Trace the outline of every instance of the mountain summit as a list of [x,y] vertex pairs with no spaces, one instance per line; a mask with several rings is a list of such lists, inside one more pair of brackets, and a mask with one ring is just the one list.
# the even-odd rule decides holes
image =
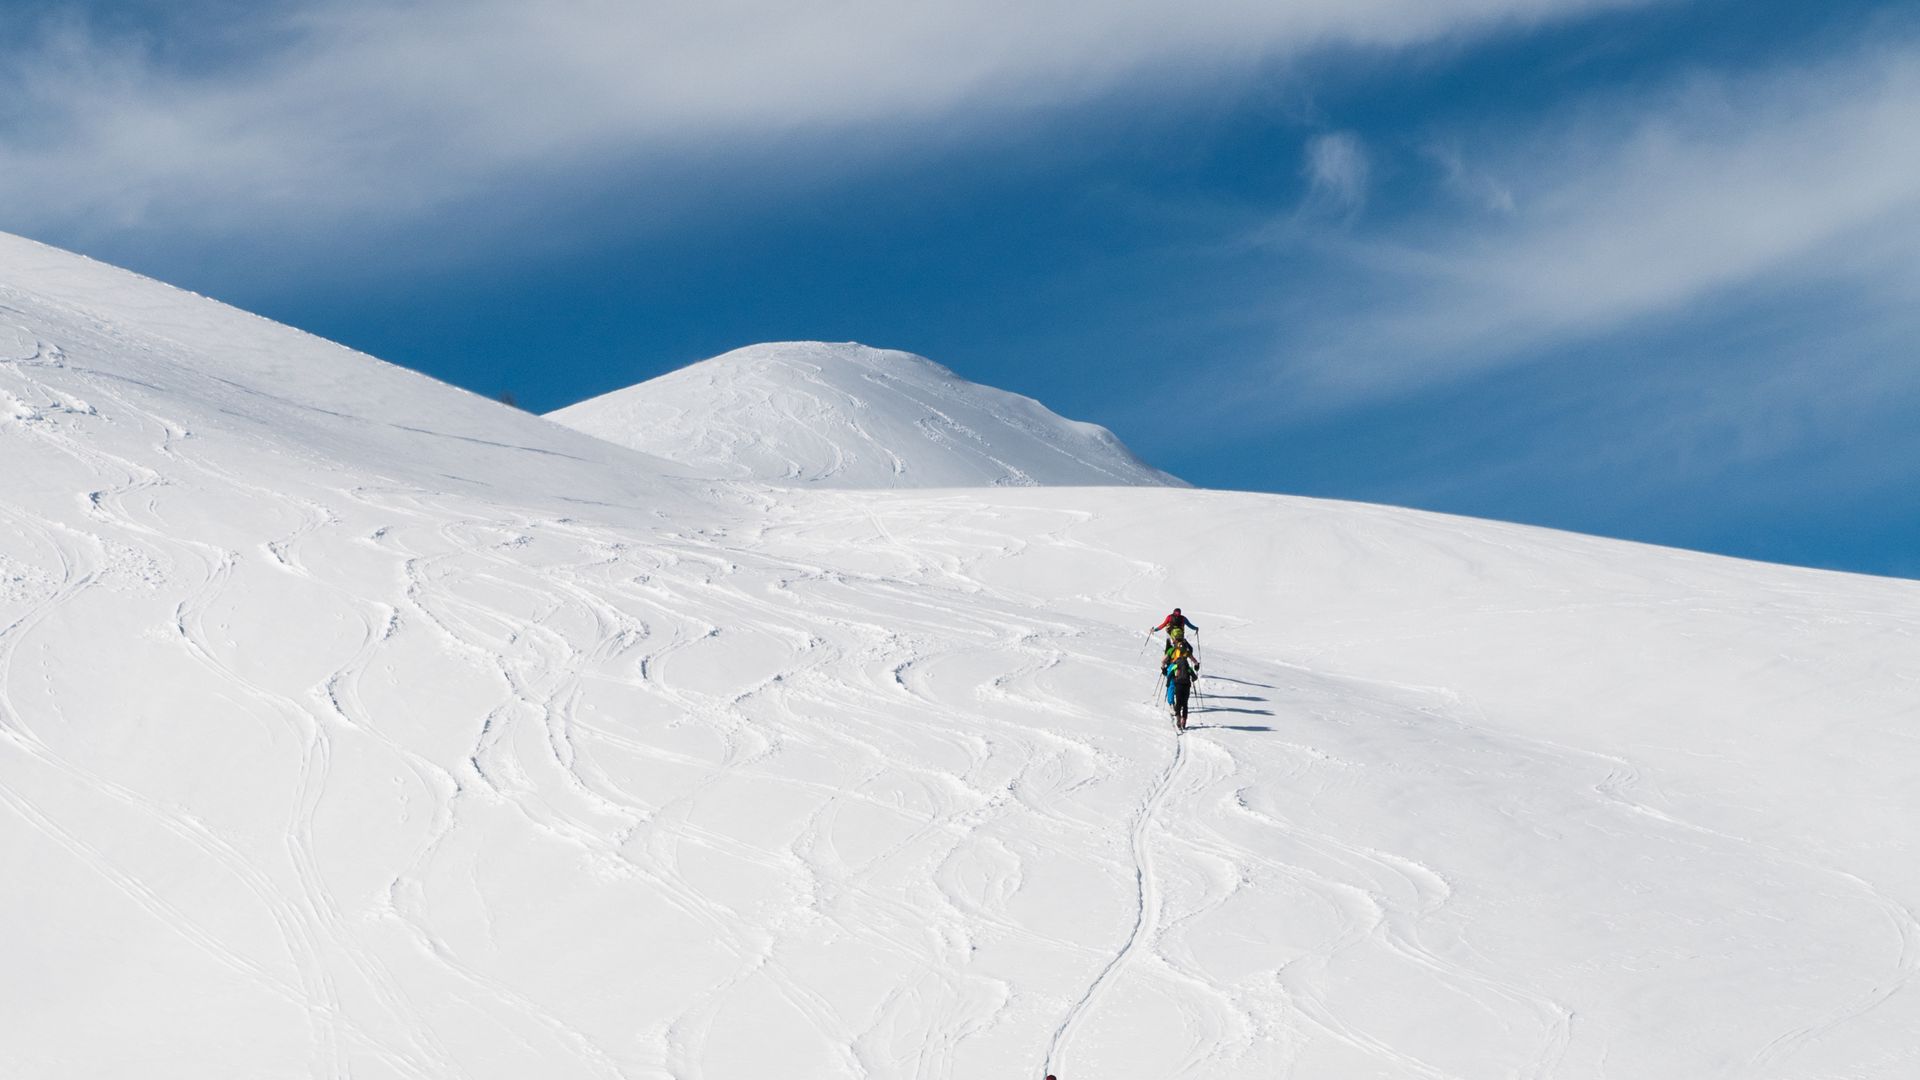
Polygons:
[[698,469],[739,479],[834,488],[908,488],[998,486],[1185,486],[1183,482],[1144,463],[1103,426],[1065,419],[1033,399],[968,381],[922,356],[850,343],[789,342],[752,345],[549,414],[549,418],[580,431]]

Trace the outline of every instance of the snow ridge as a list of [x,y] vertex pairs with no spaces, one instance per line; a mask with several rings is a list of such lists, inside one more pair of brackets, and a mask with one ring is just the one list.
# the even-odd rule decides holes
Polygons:
[[1181,485],[1180,481],[1143,463],[1103,426],[1064,419],[1032,399],[968,382],[923,356],[847,343],[792,342],[753,345],[549,414],[551,420],[706,472],[785,485],[846,488],[1072,485]]

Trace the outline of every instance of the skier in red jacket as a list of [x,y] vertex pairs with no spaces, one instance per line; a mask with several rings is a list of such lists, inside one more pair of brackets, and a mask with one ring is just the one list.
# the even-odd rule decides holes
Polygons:
[[1164,629],[1168,630],[1179,629],[1183,630],[1190,629],[1197,632],[1198,626],[1181,614],[1181,609],[1177,607],[1156,626],[1150,632],[1157,632]]

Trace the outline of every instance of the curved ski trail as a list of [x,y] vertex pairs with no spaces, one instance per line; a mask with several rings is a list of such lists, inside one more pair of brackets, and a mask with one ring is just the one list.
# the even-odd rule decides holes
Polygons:
[[1072,1005],[1054,1034],[1046,1052],[1044,1072],[1050,1074],[1060,1071],[1058,1063],[1084,1019],[1092,1011],[1121,972],[1129,965],[1144,941],[1149,940],[1158,928],[1161,906],[1160,888],[1155,874],[1149,835],[1159,809],[1174,784],[1187,757],[1187,735],[1175,738],[1175,754],[1144,802],[1131,828],[1131,846],[1134,860],[1136,891],[1135,920],[1127,938],[1115,955],[1094,978],[1081,998]]

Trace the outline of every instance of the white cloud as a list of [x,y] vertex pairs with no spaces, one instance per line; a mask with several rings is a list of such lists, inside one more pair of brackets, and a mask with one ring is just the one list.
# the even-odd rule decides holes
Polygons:
[[163,214],[208,221],[282,214],[323,219],[367,212],[404,216],[424,205],[483,189],[518,171],[700,155],[742,141],[880,126],[893,130],[1071,103],[1147,77],[1201,80],[1331,43],[1393,47],[1648,0],[1228,0],[1197,4],[1120,0],[1094,5],[1058,0],[998,6],[958,0],[910,4],[876,0],[807,4],[741,0],[688,4],[599,0],[536,4],[518,0],[314,0],[281,15],[257,15],[258,55],[241,63],[230,46],[216,70],[185,70],[133,48],[66,31],[26,43],[19,32],[0,61],[0,152],[0,202],[9,224],[146,221]]
[[1920,241],[1920,49],[1910,44],[1849,55],[1822,66],[1733,80],[1698,80],[1655,97],[1597,102],[1497,154],[1513,211],[1491,221],[1483,214],[1413,226],[1422,240],[1328,240],[1367,279],[1365,307],[1307,301],[1325,316],[1296,360],[1325,392],[1340,394],[1394,393],[1424,383],[1563,353],[1571,344],[1673,315],[1739,287],[1791,292],[1795,284],[1834,283],[1920,311],[1910,263]]
[[1347,215],[1356,212],[1365,204],[1370,170],[1368,156],[1360,139],[1349,131],[1316,136],[1307,144],[1304,171],[1309,183],[1308,208],[1329,208]]
[[1511,189],[1492,174],[1476,168],[1469,164],[1463,152],[1457,145],[1437,142],[1426,147],[1426,154],[1441,171],[1446,188],[1472,204],[1493,212],[1510,213],[1516,209],[1515,197]]

